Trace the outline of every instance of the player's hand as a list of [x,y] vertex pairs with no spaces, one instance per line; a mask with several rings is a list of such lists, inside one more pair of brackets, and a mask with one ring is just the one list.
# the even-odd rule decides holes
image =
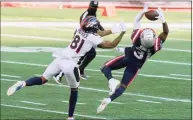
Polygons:
[[114,34],[115,33],[120,33],[121,31],[121,27],[120,23],[118,24],[113,25],[112,30],[111,28],[111,32]]
[[160,20],[161,20],[162,23],[165,23],[166,22],[163,12],[161,8],[159,8],[156,10],[159,15],[160,16],[155,17],[158,18]]
[[126,29],[126,24],[123,22],[120,23],[121,31],[121,32],[125,33],[127,28]]
[[148,5],[146,4],[144,4],[142,12],[145,13],[148,11]]

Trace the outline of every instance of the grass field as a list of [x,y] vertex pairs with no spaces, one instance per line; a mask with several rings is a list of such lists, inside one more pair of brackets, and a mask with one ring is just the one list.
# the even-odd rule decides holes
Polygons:
[[[114,50],[107,50],[97,49],[97,56],[93,62],[86,68],[86,74],[90,76],[88,81],[81,80],[78,102],[76,109],[75,115],[77,119],[176,119],[191,119],[191,85],[192,87],[191,78],[191,29],[178,29],[170,28],[170,33],[168,39],[165,43],[162,51],[161,51],[151,58],[144,66],[137,77],[121,97],[117,99],[111,104],[100,114],[96,114],[96,110],[102,99],[108,96],[108,86],[107,81],[103,75],[99,72],[100,68],[107,61],[120,54]],[[5,26],[1,28],[1,119],[63,119],[67,116],[69,93],[69,89],[64,79],[63,81],[63,85],[56,84],[54,80],[51,80],[46,84],[42,86],[36,86],[25,88],[9,98],[6,94],[7,88],[19,80],[25,80],[34,75],[41,75],[45,68],[53,59],[51,56],[52,49],[64,47],[68,45],[75,29],[62,27],[48,27],[44,28],[26,27]],[[42,22],[47,21],[51,22],[62,21],[78,21],[80,14],[85,10],[74,10],[70,9],[60,10],[35,9],[3,8],[1,12],[1,20],[4,21],[27,21],[40,21]],[[131,22],[138,11],[118,11],[118,17],[107,18],[99,16],[102,21],[118,21],[121,19],[125,19],[125,21]],[[190,13],[166,12],[166,15],[169,20],[169,23],[186,22],[190,22]],[[131,45],[130,36],[132,29],[128,28],[127,32],[119,46]],[[124,69],[113,72],[113,75],[120,80]],[[112,39],[117,35],[113,35],[103,38],[105,39]],[[159,33],[162,29],[160,28],[155,30]],[[75,15],[66,15],[70,12]],[[128,18],[129,14],[132,19]],[[143,20],[143,22],[147,22],[147,20]]]

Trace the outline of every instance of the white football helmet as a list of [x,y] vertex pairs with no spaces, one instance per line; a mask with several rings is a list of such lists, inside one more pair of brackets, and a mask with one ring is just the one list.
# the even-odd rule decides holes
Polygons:
[[150,48],[154,46],[156,35],[154,31],[155,30],[153,30],[150,28],[145,28],[140,35],[140,38],[142,46],[146,48]]

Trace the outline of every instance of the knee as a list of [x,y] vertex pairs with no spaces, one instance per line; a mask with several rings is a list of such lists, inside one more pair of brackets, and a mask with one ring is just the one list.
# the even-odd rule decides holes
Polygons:
[[109,67],[104,65],[101,69],[102,74],[103,73],[111,69]]
[[78,91],[78,87],[76,88],[71,88],[71,91]]

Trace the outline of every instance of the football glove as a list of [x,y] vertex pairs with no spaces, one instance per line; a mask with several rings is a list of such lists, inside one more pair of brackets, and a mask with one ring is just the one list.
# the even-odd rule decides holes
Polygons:
[[145,13],[148,11],[148,5],[146,4],[144,4],[142,12]]
[[116,33],[120,33],[121,32],[121,28],[120,23],[118,24],[113,25],[112,29],[111,30],[113,34]]
[[122,32],[126,32],[126,24],[123,22],[120,23],[121,29]]
[[160,20],[161,20],[162,23],[165,23],[166,22],[163,12],[161,8],[159,8],[156,10],[159,15],[160,16],[155,17],[158,18]]

